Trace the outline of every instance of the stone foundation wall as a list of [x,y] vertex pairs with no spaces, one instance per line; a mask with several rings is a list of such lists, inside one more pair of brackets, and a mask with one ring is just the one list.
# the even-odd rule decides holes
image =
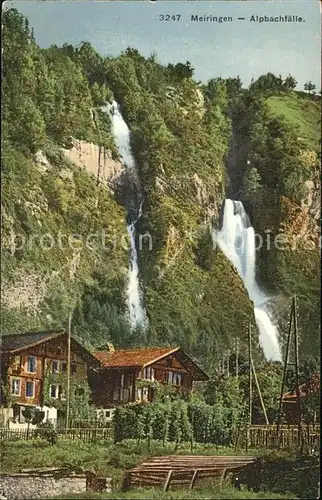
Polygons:
[[[9,500],[27,500],[44,498],[48,498],[56,496],[81,493],[86,492],[88,485],[88,480],[86,475],[75,475],[67,477],[56,477],[52,474],[40,475],[22,474],[0,475],[0,495]],[[111,479],[106,478],[106,485],[105,492],[111,492]]]

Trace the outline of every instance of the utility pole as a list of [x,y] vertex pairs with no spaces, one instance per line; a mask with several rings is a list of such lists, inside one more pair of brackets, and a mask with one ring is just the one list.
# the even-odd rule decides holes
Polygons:
[[251,320],[249,320],[248,335],[248,347],[249,367],[249,425],[252,425],[252,359],[251,355],[252,355],[251,347],[252,333],[252,329]]
[[251,365],[254,376],[254,378],[258,392],[260,400],[261,405],[263,412],[266,424],[267,425],[269,425],[269,421],[267,415],[266,410],[262,396],[256,372],[253,360],[251,358]]
[[249,406],[248,411],[249,411],[247,428],[246,445],[246,451],[248,451],[251,441],[250,428],[252,424],[252,373],[251,352],[251,341],[252,337],[251,326],[251,318],[249,319],[248,330],[248,351],[249,373]]
[[71,327],[72,317],[72,313],[71,311],[69,315],[68,326],[68,337],[67,358],[67,387],[66,416],[66,428],[68,431],[69,425],[70,402],[70,385],[71,363]]
[[295,355],[295,366],[296,388],[296,392],[298,411],[298,428],[299,444],[301,440],[301,418],[302,420],[301,410],[300,391],[299,384],[299,359],[298,340],[298,336],[297,313],[297,304],[296,295],[294,295],[293,299],[294,321],[294,333]]
[[282,409],[284,389],[286,381],[287,367],[288,366],[289,354],[290,347],[292,334],[292,326],[294,310],[294,304],[292,300],[290,317],[289,324],[289,328],[288,332],[286,349],[284,365],[282,383],[280,395],[278,415],[277,426],[277,438],[279,438],[279,432],[282,414]]

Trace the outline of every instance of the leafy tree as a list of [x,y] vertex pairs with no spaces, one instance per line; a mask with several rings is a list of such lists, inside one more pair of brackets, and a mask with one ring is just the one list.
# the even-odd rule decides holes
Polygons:
[[52,423],[48,421],[41,423],[38,425],[36,433],[39,438],[44,439],[50,444],[53,446],[53,445],[57,443],[58,437],[57,432]]
[[255,167],[251,167],[246,170],[244,175],[241,190],[241,198],[244,200],[254,200],[258,191],[261,187],[261,177],[258,171]]
[[263,93],[267,95],[270,95],[283,90],[283,80],[279,74],[278,78],[277,76],[270,72],[265,75],[260,76],[256,81],[253,81],[249,87],[249,91],[252,93]]
[[227,87],[224,80],[220,78],[213,78],[208,81],[205,91],[205,96],[214,104],[221,106],[225,103],[227,106]]
[[316,85],[311,82],[313,81],[309,81],[304,84],[304,90],[308,91],[309,95],[310,94],[316,89]]
[[24,417],[27,422],[27,437],[28,437],[31,423],[33,425],[37,425],[41,423],[43,421],[45,414],[44,412],[36,408],[30,407],[25,407],[25,408],[22,412],[23,417]]
[[207,226],[205,230],[203,230],[198,241],[196,252],[198,265],[207,270],[211,270],[215,262],[214,244],[213,239],[210,228]]
[[292,90],[296,88],[297,84],[298,83],[296,79],[290,75],[287,76],[289,77],[286,77],[283,83],[283,87],[287,90]]
[[189,61],[188,60],[185,64],[181,63],[178,63],[174,66],[171,64],[168,65],[168,69],[169,71],[174,77],[179,79],[190,78],[193,76],[194,69]]
[[227,91],[228,96],[230,99],[235,98],[241,95],[242,89],[242,82],[239,76],[238,76],[234,78],[229,78],[225,80],[225,83]]

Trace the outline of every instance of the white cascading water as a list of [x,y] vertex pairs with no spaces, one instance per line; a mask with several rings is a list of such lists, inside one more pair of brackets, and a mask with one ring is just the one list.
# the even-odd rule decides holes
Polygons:
[[268,303],[269,299],[259,288],[256,282],[256,245],[254,229],[250,225],[249,217],[247,215],[241,202],[228,199],[225,200],[222,229],[214,234],[214,240],[229,260],[236,268],[244,283],[250,298],[254,304],[254,313],[256,321],[260,334],[260,343],[263,349],[266,359],[274,361],[281,361],[281,354],[278,342],[277,328],[272,322],[268,308]]
[[[132,330],[138,326],[144,326],[146,322],[146,316],[144,308],[143,309],[139,283],[139,276],[138,259],[135,236],[135,226],[142,214],[142,204],[141,202],[136,220],[128,224],[127,229],[129,235],[131,247],[129,269],[129,277],[127,291],[127,302],[131,326]],[[132,179],[137,179],[137,175],[135,161],[132,153],[130,141],[130,131],[122,116],[118,103],[115,100],[109,108],[111,116],[113,134],[115,139],[116,144],[124,166],[131,171]]]

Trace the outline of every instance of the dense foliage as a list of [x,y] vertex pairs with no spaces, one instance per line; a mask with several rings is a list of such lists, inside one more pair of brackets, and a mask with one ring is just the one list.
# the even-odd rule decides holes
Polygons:
[[[66,326],[69,312],[76,309],[77,323],[74,330],[87,341],[93,343],[112,338],[118,341],[123,331],[128,332],[123,295],[128,252],[121,247],[111,245],[113,233],[125,233],[124,211],[114,200],[111,194],[96,183],[95,179],[69,162],[62,153],[61,146],[68,146],[69,136],[91,141],[114,150],[109,121],[101,122],[99,106],[107,99],[107,89],[90,79],[85,70],[89,47],[84,43],[70,54],[70,46],[41,50],[35,42],[27,21],[16,10],[4,10],[3,15],[3,94],[6,104],[3,111],[3,173],[2,224],[2,331],[7,333]],[[107,236],[105,246],[98,244],[88,248],[84,243],[89,235],[100,235],[103,229]],[[45,158],[44,165],[39,163],[36,154],[40,150]],[[96,317],[96,329],[92,323],[92,317]],[[91,112],[96,117],[93,122]]]
[[238,400],[235,407],[231,407],[229,400],[218,399],[216,403],[212,405],[207,404],[202,398],[186,402],[181,399],[177,398],[163,402],[157,402],[149,404],[130,404],[116,408],[113,419],[115,441],[119,442],[125,439],[135,439],[139,442],[143,439],[149,442],[153,439],[159,440],[164,444],[169,441],[174,443],[176,449],[181,442],[190,442],[192,447],[194,442],[203,443],[211,443],[217,446],[227,446],[233,444],[236,431],[241,422],[243,407]]
[[264,244],[258,253],[259,261],[259,278],[276,298],[273,305],[282,335],[286,333],[290,306],[289,298],[293,293],[298,295],[298,319],[302,356],[316,356],[319,349],[320,305],[320,287],[319,218],[320,188],[319,181],[321,145],[319,127],[320,98],[299,92],[286,91],[285,82],[268,73],[252,84],[232,105],[235,156],[230,168],[230,176],[233,186],[234,195],[242,200],[251,217],[254,227],[263,238]]
[[[2,288],[2,330],[9,333],[66,326],[69,313],[73,312],[73,331],[89,345],[101,345],[109,339],[118,346],[153,344],[179,344],[200,359],[210,373],[216,366],[223,350],[233,348],[234,339],[239,338],[241,353],[245,352],[247,319],[253,315],[252,305],[237,273],[220,251],[212,248],[212,227],[219,227],[220,209],[228,187],[226,164],[228,159],[231,192],[245,203],[257,231],[264,233],[268,228],[277,234],[284,223],[291,234],[303,229],[314,244],[316,237],[316,222],[307,206],[316,195],[319,144],[311,130],[319,100],[318,96],[295,92],[296,80],[290,75],[284,79],[268,73],[243,90],[240,77],[227,79],[213,78],[205,84],[195,81],[190,61],[166,66],[159,64],[155,55],[146,58],[130,47],[117,57],[103,57],[86,41],[75,47],[66,44],[61,47],[39,48],[26,19],[14,9],[3,11],[3,96],[6,103],[3,112]],[[69,148],[73,137],[106,147],[116,159],[117,150],[112,137],[109,117],[101,108],[114,97],[119,102],[124,116],[132,131],[132,142],[144,198],[143,213],[138,231],[152,235],[152,249],[144,245],[139,254],[141,284],[149,325],[146,331],[130,332],[126,314],[125,291],[129,253],[120,245],[113,246],[111,234],[125,234],[125,209],[115,199],[113,191],[102,187],[85,171],[76,168],[63,154],[62,147]],[[297,292],[300,316],[301,355],[315,354],[318,337],[319,303],[317,298],[319,257],[316,249],[308,250],[301,243],[297,251],[261,251],[260,256],[260,279],[280,296],[275,308],[282,332],[286,329],[288,296]],[[73,239],[101,232],[102,228],[108,233],[108,248],[97,245],[94,250],[76,245],[50,247],[51,235],[56,243],[60,233]],[[45,158],[45,166],[39,162],[39,151]]]

